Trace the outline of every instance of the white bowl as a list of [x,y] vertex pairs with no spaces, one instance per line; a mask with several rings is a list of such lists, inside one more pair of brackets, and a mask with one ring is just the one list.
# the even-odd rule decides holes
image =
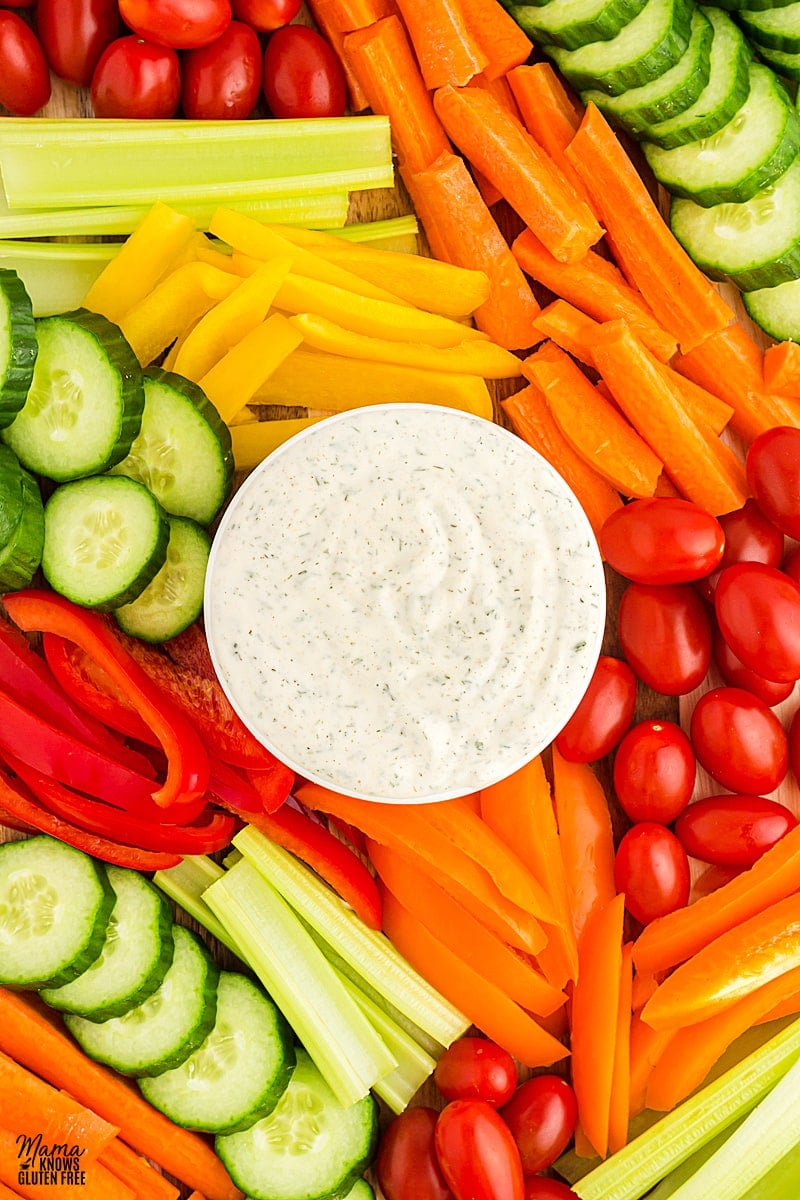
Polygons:
[[252,472],[230,502],[213,543],[205,589],[205,620],[211,654],[223,688],[241,719],[262,743],[301,776],[352,796],[397,803],[441,800],[474,792],[511,774],[552,742],[583,696],[599,656],[605,621],[605,589],[602,563],[590,525],[575,496],[550,464],[514,434],[482,418],[430,404],[398,404],[359,408],[320,421],[281,446]]

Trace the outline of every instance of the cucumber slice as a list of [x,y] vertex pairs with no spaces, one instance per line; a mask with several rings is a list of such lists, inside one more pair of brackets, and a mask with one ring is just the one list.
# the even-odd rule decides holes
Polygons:
[[746,35],[759,47],[764,47],[791,54],[800,52],[800,2],[796,2],[769,9],[743,9],[739,11],[738,18]]
[[710,78],[711,48],[714,34],[713,25],[699,6],[692,14],[691,34],[689,43],[684,53],[674,66],[642,86],[630,89],[618,96],[608,96],[599,90],[590,89],[581,93],[584,104],[592,103],[635,136],[645,135],[648,125],[670,118],[684,111],[697,100]]
[[615,37],[626,24],[641,12],[646,0],[550,0],[544,5],[513,4],[507,9],[523,30],[542,45],[555,45],[568,49],[576,49],[588,43]]
[[106,930],[115,899],[103,864],[77,849],[44,834],[0,845],[0,984],[19,988],[35,988],[61,985],[79,976],[96,960],[105,942]]
[[215,1143],[217,1152],[237,1186],[252,1200],[319,1200],[323,1197],[344,1197],[369,1164],[375,1147],[378,1129],[377,1106],[371,1094],[350,1106],[343,1106],[335,1097],[304,1049],[297,1048],[297,1067],[274,1112],[242,1132],[216,1136]]
[[211,523],[228,497],[232,484],[234,467],[230,432],[211,403],[197,384],[174,373],[151,367],[144,372],[145,404],[140,431],[127,457],[113,468],[114,473],[128,476],[146,484],[169,514],[189,517],[204,526]]
[[753,42],[753,46],[761,60],[772,68],[778,74],[788,80],[796,82],[800,81],[800,51],[794,52],[788,52],[761,45],[757,45]]
[[566,50],[552,45],[548,51],[569,82],[579,91],[595,88],[611,95],[618,95],[630,88],[641,86],[675,65],[686,50],[690,39],[693,0],[648,0],[643,9],[613,39],[590,43],[574,50]]
[[120,1016],[97,1022],[67,1013],[64,1017],[65,1023],[83,1050],[92,1058],[131,1076],[154,1075],[178,1066],[205,1040],[215,1021],[217,984],[219,972],[208,951],[198,937],[184,926],[176,924],[173,928],[174,952],[172,961],[158,989],[140,1004],[132,1007]]
[[774,8],[782,7],[794,2],[794,0],[713,0],[718,7],[732,12],[737,13],[743,9],[751,10],[764,10]]
[[45,531],[42,567],[46,578],[55,590],[86,607],[109,610],[133,600],[143,592],[165,564],[169,539],[169,525],[166,515],[156,499],[143,484],[122,476],[96,476],[60,485],[45,504]]
[[108,925],[105,943],[99,956],[88,969],[71,982],[56,988],[44,988],[40,994],[47,1004],[62,1011],[74,1013],[94,1021],[103,1021],[122,1014],[148,997],[160,986],[173,957],[172,915],[170,907],[162,893],[144,876],[135,871],[109,865],[106,872],[116,898]]
[[153,643],[162,643],[178,635],[197,619],[203,608],[205,579],[211,544],[208,533],[196,523],[186,518],[172,517],[168,519],[170,532],[166,561],[154,578],[136,599],[115,609],[114,617],[125,633]]
[[712,25],[714,33],[710,53],[708,82],[694,103],[681,113],[650,125],[645,131],[646,140],[667,149],[712,136],[728,123],[746,100],[749,92],[752,51],[740,28],[724,13],[717,8],[707,7],[704,11]]
[[23,509],[23,468],[11,448],[0,442],[0,548],[6,547],[14,534],[21,518]]
[[742,298],[747,315],[768,335],[778,341],[791,340],[800,342],[800,277],[775,286],[743,293]]
[[697,265],[713,278],[730,281],[745,292],[774,286],[800,276],[800,158],[796,158],[787,171],[770,185],[745,202],[737,204],[729,203],[706,208],[686,199],[673,199],[670,208],[670,224],[673,232]]
[[10,591],[28,587],[41,564],[44,541],[44,508],[39,484],[28,471],[22,470],[21,479],[21,509],[18,520],[8,539],[0,550],[0,591]]
[[770,69],[754,62],[750,68],[750,91],[746,101],[730,121],[717,133],[710,137],[668,150],[647,142],[643,143],[644,154],[656,179],[674,196],[686,197],[705,207],[731,202],[740,203],[748,200],[784,173],[800,151],[800,118],[784,86]]
[[14,419],[26,401],[33,377],[38,348],[31,298],[16,270],[9,268],[0,268],[0,428],[8,426]]
[[153,1078],[140,1080],[141,1092],[152,1105],[183,1127],[217,1133],[243,1130],[273,1111],[290,1080],[296,1062],[292,1030],[272,1000],[259,985],[241,973],[222,971],[219,979],[215,1025],[204,1042],[181,1066]]

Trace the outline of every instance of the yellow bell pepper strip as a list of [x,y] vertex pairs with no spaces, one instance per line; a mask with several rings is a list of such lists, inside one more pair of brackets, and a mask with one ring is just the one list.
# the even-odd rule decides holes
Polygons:
[[202,262],[191,262],[183,265],[170,272],[142,299],[123,314],[118,323],[142,366],[152,363],[161,352],[192,323],[198,319],[218,301],[231,293],[240,281],[236,275]]
[[203,741],[194,726],[151,681],[122,645],[100,615],[82,608],[57,594],[33,588],[5,595],[4,604],[10,619],[25,632],[53,633],[75,643],[100,665],[136,708],[157,737],[166,755],[166,776],[164,782],[152,792],[152,799],[158,806],[179,813],[184,805],[191,804],[205,794],[209,780],[209,760]]
[[302,313],[289,318],[289,323],[301,333],[305,342],[316,349],[373,362],[381,362],[418,367],[426,370],[477,375],[486,379],[510,379],[520,376],[520,360],[512,353],[490,341],[471,339],[452,346],[440,347],[416,341],[397,341],[364,335],[345,328],[326,318],[312,313]]
[[117,324],[128,310],[146,298],[158,282],[173,266],[195,232],[195,224],[192,219],[161,202],[156,202],[95,281],[84,298],[84,307],[100,313]]
[[242,338],[199,380],[199,385],[225,422],[230,421],[251,399],[272,373],[302,342],[302,336],[280,313],[274,313]]
[[306,418],[292,418],[261,421],[254,420],[246,423],[232,425],[230,429],[235,466],[237,470],[250,470],[291,437],[322,419],[321,417],[308,417]]

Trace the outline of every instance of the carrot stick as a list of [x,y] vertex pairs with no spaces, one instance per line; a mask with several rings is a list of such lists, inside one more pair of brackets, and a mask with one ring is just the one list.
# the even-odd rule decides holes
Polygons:
[[578,98],[568,87],[549,62],[543,61],[528,65],[521,65],[508,72],[507,79],[518,106],[523,125],[555,162],[578,193],[592,206],[591,198],[582,179],[566,156],[565,152],[580,124],[584,109]]
[[117,1137],[101,1153],[99,1161],[139,1196],[148,1200],[178,1200],[180,1191],[142,1156],[138,1154]]
[[0,1182],[0,1200],[19,1200],[19,1192],[13,1190],[3,1182]]
[[623,412],[663,462],[666,471],[685,497],[718,515],[740,508],[749,495],[741,461],[731,449],[708,431],[696,425],[687,412],[678,391],[657,360],[621,320],[600,324],[592,342],[596,366]]
[[542,340],[532,323],[540,308],[529,284],[462,159],[457,154],[442,154],[426,171],[400,171],[422,224],[434,256],[455,265],[484,271],[490,282],[490,296],[473,314],[476,325],[494,341],[507,349],[525,349]]
[[603,398],[576,364],[563,350],[549,341],[525,360],[522,373],[541,388],[556,423],[565,437],[580,456],[618,491],[629,497],[653,497],[663,468],[663,463],[615,406]]
[[614,844],[612,823],[607,799],[601,783],[588,764],[567,762],[553,746],[553,789],[562,855],[565,866],[573,927],[579,944],[592,912],[607,906],[616,894],[614,879]]
[[501,409],[515,432],[548,460],[565,480],[580,502],[597,536],[608,516],[622,506],[622,499],[612,487],[579,456],[563,435],[549,409],[545,396],[537,385],[532,384],[501,402]]
[[491,981],[475,970],[451,951],[408,911],[388,889],[383,888],[384,930],[393,943],[414,968],[470,1019],[482,1032],[505,1048],[521,1063],[530,1067],[549,1066],[567,1056],[569,1051]]
[[394,0],[312,0],[311,7],[315,20],[318,13],[324,14],[327,22],[345,34],[366,27],[396,12]]
[[465,11],[459,0],[397,0],[398,7],[412,44],[427,88],[431,91],[446,84],[462,86],[488,66],[489,59],[471,28]]
[[451,140],[458,146],[470,164],[479,170],[493,183],[526,225],[536,229],[539,238],[559,261],[571,263],[580,259],[602,236],[602,230],[585,201],[575,191],[554,163],[517,120],[487,91],[477,88],[458,88],[443,86],[434,93],[434,108]]
[[531,964],[509,947],[473,917],[425,872],[414,867],[389,847],[368,841],[369,856],[384,885],[411,914],[456,955],[503,990],[513,1000],[531,1012],[541,1016],[549,1015],[566,1002],[565,994],[551,985]]
[[597,1153],[604,1157],[609,1149],[609,1120],[614,1073],[622,972],[622,935],[624,915],[624,896],[620,894],[597,906],[590,913],[579,943],[580,967],[573,993],[571,1020],[572,1082],[578,1103],[578,1113],[582,1128]]
[[23,1153],[24,1148],[13,1131],[0,1127],[0,1182],[11,1188],[25,1200],[139,1200],[135,1192],[98,1162],[90,1162],[84,1170],[80,1167],[63,1175],[61,1169],[53,1170],[48,1166],[49,1156],[34,1154],[28,1160]]
[[593,199],[616,260],[632,284],[641,292],[659,323],[676,337],[684,352],[697,346],[709,336],[725,328],[734,317],[733,311],[712,284],[695,265],[670,231],[645,185],[609,124],[596,106],[590,103],[587,107],[581,125],[565,153],[582,178]]
[[666,364],[658,364],[661,370],[679,395],[680,399],[693,421],[700,426],[706,426],[710,432],[718,436],[728,426],[733,416],[733,409],[712,392],[694,382]]
[[489,80],[503,79],[509,71],[526,62],[534,47],[529,37],[498,0],[461,0],[461,5],[467,23],[487,61],[482,73]]
[[783,341],[769,346],[765,351],[763,357],[763,373],[765,389],[770,392],[776,392],[794,399],[800,399],[800,344],[790,341]]
[[[467,86],[472,87],[481,87],[490,92],[506,111],[510,112],[516,119],[520,120],[519,112],[505,76],[499,76],[490,80],[482,73],[472,78]],[[504,199],[498,188],[476,168],[472,167],[471,172],[485,202],[490,207]]]
[[208,1142],[198,1135],[180,1128],[149,1105],[135,1087],[83,1054],[57,1021],[31,998],[0,988],[0,1049],[56,1087],[64,1089],[79,1102],[91,1107],[98,1115],[119,1126],[122,1139],[189,1187],[198,1185],[210,1200],[242,1200],[242,1193],[236,1188]]
[[449,142],[436,114],[404,27],[397,15],[391,15],[347,35],[344,40],[345,58],[357,78],[370,107],[374,113],[389,117],[394,148],[400,162],[415,171],[429,167],[439,155],[450,151]]
[[643,298],[626,280],[618,268],[594,251],[590,251],[578,262],[566,265],[556,260],[531,229],[522,232],[512,243],[512,252],[525,273],[559,297],[568,301],[582,312],[601,322],[620,318],[624,320],[648,348],[665,363],[674,355],[677,345],[675,338],[658,323]]
[[534,323],[539,332],[573,357],[588,366],[593,366],[593,356],[590,343],[590,336],[596,327],[597,321],[564,299],[558,298],[542,308]]
[[632,1013],[632,968],[631,943],[623,944],[614,1051],[614,1057],[609,1110],[608,1149],[614,1154],[626,1144],[628,1136],[630,1101],[630,1044]]
[[342,30],[337,23],[339,13],[328,9],[323,0],[319,3],[315,0],[309,0],[309,10],[320,32],[333,48],[342,68],[348,95],[349,105],[353,113],[360,113],[370,107],[369,101],[347,58],[345,47],[345,39],[349,31]]

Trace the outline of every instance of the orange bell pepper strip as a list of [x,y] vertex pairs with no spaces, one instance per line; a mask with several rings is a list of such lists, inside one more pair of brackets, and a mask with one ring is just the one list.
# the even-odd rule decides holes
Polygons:
[[615,1153],[626,1145],[628,1138],[631,1086],[630,1063],[631,1049],[632,999],[632,948],[630,943],[623,944],[614,1052],[614,1058],[609,1109],[608,1147],[610,1153]]
[[562,857],[565,866],[573,927],[579,944],[592,912],[596,909],[605,909],[617,893],[614,881],[614,836],[608,801],[601,783],[588,764],[568,762],[553,746],[553,788]]

